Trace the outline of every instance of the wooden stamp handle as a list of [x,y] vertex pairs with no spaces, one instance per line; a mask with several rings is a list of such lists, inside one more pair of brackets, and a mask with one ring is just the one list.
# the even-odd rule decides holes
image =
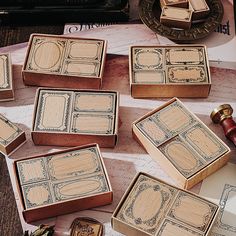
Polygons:
[[212,112],[210,116],[213,122],[221,125],[222,126],[226,137],[230,139],[234,144],[236,147],[236,124],[232,117],[233,111],[232,107],[228,104],[224,104],[214,109]]
[[224,119],[221,123],[222,126],[226,137],[230,139],[235,145],[236,147],[236,124],[232,117],[230,118]]

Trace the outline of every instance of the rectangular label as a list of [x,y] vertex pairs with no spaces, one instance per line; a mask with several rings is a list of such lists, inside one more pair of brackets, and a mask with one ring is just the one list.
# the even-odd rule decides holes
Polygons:
[[23,131],[20,129],[15,125],[7,119],[1,115],[0,116],[0,144],[4,146],[5,147],[10,143],[16,139]]
[[102,51],[103,53],[104,42],[102,41],[76,39],[74,40],[68,40],[68,47],[66,55],[66,58],[72,60],[86,60],[101,61]]
[[114,117],[113,115],[95,114],[77,113],[73,113],[72,118],[72,122],[71,131],[72,133],[91,134],[105,134],[103,135],[109,134],[113,134],[114,132]]
[[158,236],[174,236],[172,235],[181,236],[204,236],[204,234],[197,232],[190,228],[185,226],[186,225],[181,224],[178,222],[173,221],[169,219],[165,219],[157,235]]
[[170,7],[166,6],[162,8],[162,13],[161,18],[169,19],[173,20],[189,22],[191,21],[192,12],[191,10],[182,8],[172,7]]
[[164,71],[160,70],[161,71],[138,71],[134,72],[134,81],[132,82],[139,84],[164,84],[165,82],[165,75]]
[[178,134],[184,130],[190,125],[191,125],[196,122],[194,118],[188,110],[182,106],[179,102],[176,101],[163,108],[152,115],[153,119],[157,122],[158,126],[163,127],[161,128],[165,130],[173,136],[177,134]]
[[65,132],[69,130],[69,121],[71,112],[72,100],[73,92],[46,90],[41,90],[39,94],[38,104],[36,112],[36,117],[34,130],[39,131]]
[[0,92],[5,90],[12,89],[12,81],[11,74],[10,69],[11,71],[10,65],[11,67],[9,60],[9,56],[6,54],[0,54]]
[[116,94],[114,93],[105,93],[87,92],[77,92],[75,96],[75,100],[74,111],[79,112],[100,112],[113,113],[115,112],[116,102]]
[[170,67],[167,67],[167,83],[199,83],[203,84],[204,83],[208,83],[208,73],[205,67],[203,66],[174,66]]
[[133,69],[134,71],[141,70],[158,70],[163,68],[163,50],[158,48],[154,48],[150,47],[146,48],[139,48],[136,47],[132,48],[132,53]]
[[179,47],[174,47],[172,48],[166,48],[165,50],[166,64],[169,65],[204,65],[205,61],[205,52],[204,47],[192,47],[194,48],[188,47],[183,47],[185,48]]
[[208,227],[211,223],[212,219],[213,219],[218,208],[218,206],[205,200],[185,192],[180,191],[178,195],[173,204],[167,215],[171,218],[195,229],[202,232],[206,232],[208,229]]
[[227,152],[227,149],[225,145],[218,140],[216,136],[209,132],[202,124],[198,123],[197,123],[189,129],[183,132],[181,135],[186,142],[196,150],[199,155],[205,159],[208,163],[223,155],[223,154]]

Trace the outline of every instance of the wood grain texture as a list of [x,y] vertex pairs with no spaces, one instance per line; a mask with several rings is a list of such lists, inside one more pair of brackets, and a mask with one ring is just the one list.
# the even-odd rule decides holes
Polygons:
[[[126,56],[109,55],[107,60],[103,83],[103,88],[110,90],[118,90],[121,94],[119,141],[115,149],[103,149],[103,154],[114,191],[114,199],[113,204],[92,210],[79,212],[44,220],[43,223],[50,224],[55,224],[55,236],[67,235],[72,221],[79,216],[85,216],[95,218],[105,225],[105,236],[122,236],[111,228],[110,219],[111,215],[131,181],[137,171],[144,171],[176,185],[176,182],[168,176],[169,172],[165,172],[161,167],[159,162],[154,161],[132,137],[131,126],[133,121],[155,108],[163,104],[163,99],[159,100],[134,99],[129,96],[130,92],[128,70],[128,50],[130,45],[158,45],[158,39],[153,32],[146,28],[145,25],[136,24],[122,25],[119,24],[102,28],[94,29],[77,33],[78,37],[92,37],[97,38],[102,36],[109,41],[108,53],[124,54]],[[26,153],[33,155],[51,151],[56,148],[52,146],[34,146],[30,136],[30,129],[32,122],[33,107],[36,88],[24,86],[21,75],[21,66],[23,63],[26,50],[26,44],[18,45],[0,49],[1,52],[12,52],[16,96],[16,100],[8,103],[1,103],[0,110],[5,115],[18,124],[26,131],[28,142],[22,148],[17,150],[11,157],[17,159],[24,156]],[[183,99],[186,106],[193,112],[232,149],[231,158],[231,162],[235,162],[234,158],[236,150],[231,143],[224,135],[220,127],[212,123],[209,117],[210,112],[216,107],[223,103],[230,103],[236,110],[236,95],[235,80],[236,72],[232,70],[220,69],[211,67],[212,83],[212,89],[208,98],[204,99]],[[10,174],[13,181],[13,186],[22,224],[24,230],[28,230],[33,231],[43,221],[32,224],[27,224],[22,217],[22,209],[14,182],[12,166],[12,159],[7,159]],[[13,211],[11,213],[4,203],[2,209],[14,218],[17,212]],[[5,227],[11,223],[4,218],[2,225],[5,231],[2,232],[9,232]],[[12,204],[10,196],[6,199],[7,194],[3,194],[3,199],[11,205]],[[198,192],[200,184],[193,189]],[[6,180],[5,176],[1,181]],[[119,168],[114,168],[114,166],[119,166]]]
[[[213,161],[221,163],[223,156],[225,163],[227,160],[227,155],[229,152],[229,148],[223,143],[189,111],[184,106],[179,100],[173,99],[161,107],[141,118],[133,124],[133,129],[134,135],[152,157],[156,160],[162,161],[163,168],[170,171],[173,178],[177,176],[181,176],[179,180],[180,186],[185,188],[189,188],[188,183],[194,179],[196,183],[203,179],[204,175],[198,174],[203,171],[207,172],[209,174],[216,170],[210,166]],[[170,163],[175,168],[170,170]],[[150,145],[151,142],[154,146]]]
[[117,207],[112,217],[113,228],[126,235],[134,235],[134,231],[138,235],[162,235],[173,236],[173,233],[178,236],[203,235],[209,235],[209,228],[214,224],[219,207],[215,204],[193,194],[174,187],[155,178],[144,173],[138,173],[130,185],[130,186]]
[[160,22],[164,24],[165,25],[172,27],[186,29],[190,29],[191,25],[192,15],[192,11],[188,9],[181,8],[169,6],[164,6],[162,9],[162,10],[160,18]]
[[[35,106],[35,114],[33,130],[34,139],[36,143],[39,136],[47,133],[57,135],[62,134],[93,135],[94,139],[92,142],[97,142],[96,135],[117,135],[117,127],[118,101],[118,96],[116,92],[103,91],[67,90],[40,89]],[[41,144],[47,145],[47,139],[43,139],[40,143]],[[53,137],[51,137],[49,142],[53,144]],[[67,146],[74,146],[70,142],[68,142]],[[63,138],[60,144],[63,145]],[[54,145],[58,145],[55,141]]]
[[[132,46],[130,50],[130,75],[131,95],[134,97],[168,97],[179,96],[181,97],[208,96],[210,88],[211,82],[207,56],[205,47],[200,45],[186,45],[184,46]],[[190,92],[195,90],[196,94]]]
[[5,101],[14,100],[14,92],[12,74],[12,67],[10,54],[0,54],[0,101]]
[[17,170],[20,182],[20,188],[22,189],[23,199],[25,205],[25,209],[32,209],[36,207],[48,205],[55,202],[61,202],[65,200],[77,199],[109,192],[110,188],[108,182],[98,149],[95,145],[90,147],[84,148],[67,152],[67,151],[57,154],[53,154],[42,157],[31,158],[16,162]]

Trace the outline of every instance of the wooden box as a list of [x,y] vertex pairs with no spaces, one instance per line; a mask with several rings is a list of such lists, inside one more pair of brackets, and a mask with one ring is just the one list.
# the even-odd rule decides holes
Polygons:
[[189,6],[190,10],[192,10],[193,11],[192,16],[192,20],[198,20],[204,18],[209,14],[210,10],[209,6],[208,5],[205,0],[189,0]]
[[10,121],[7,118],[0,114],[0,151],[7,155],[11,153],[24,143],[26,140],[25,132],[23,131],[18,127]]
[[13,163],[14,167],[17,186],[19,193],[22,206],[24,219],[29,222],[81,210],[108,204],[112,203],[112,190],[106,170],[98,145],[94,144],[89,145],[46,154],[45,154],[18,160]]
[[0,101],[5,101],[14,100],[14,92],[13,85],[12,72],[12,68],[11,59],[9,54],[0,54]]
[[97,143],[102,147],[114,147],[117,141],[118,127],[119,93],[112,91],[90,90],[48,89],[39,88],[36,95],[34,115],[33,119],[32,138],[36,145],[76,146],[91,143]]
[[180,46],[133,46],[130,48],[129,63],[131,94],[133,98],[142,98],[175,97],[207,97],[209,94],[211,86],[211,81],[208,57],[206,47],[202,45],[182,45]]
[[78,38],[66,36],[33,34],[30,38],[26,57],[22,72],[23,80],[26,85],[32,85],[52,87],[63,88],[84,88],[99,89],[101,86],[104,69],[107,44],[105,40],[95,39]]
[[111,221],[113,229],[123,234],[133,236],[174,236],[205,236],[210,235],[211,228],[216,218],[219,211],[219,206],[192,193],[175,187],[164,182],[154,177],[144,173],[138,173],[121,200],[113,214]]
[[191,28],[192,14],[192,10],[183,8],[169,6],[166,6],[162,7],[162,10],[160,18],[160,22],[165,25],[171,27],[183,29],[189,29]]
[[184,8],[188,8],[189,1],[187,0],[160,0],[160,3],[161,7],[167,6],[180,7]]
[[177,98],[173,98],[162,106],[150,112],[133,123],[133,134],[135,139],[141,144],[154,160],[157,160],[161,166],[174,180],[178,182],[179,186],[186,189],[190,188],[226,164],[229,159],[230,148],[221,141],[207,126],[184,106]]

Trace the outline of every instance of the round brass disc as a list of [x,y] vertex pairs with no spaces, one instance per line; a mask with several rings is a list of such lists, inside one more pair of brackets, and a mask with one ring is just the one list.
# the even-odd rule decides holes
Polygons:
[[210,9],[210,13],[209,14],[204,22],[194,24],[190,29],[179,29],[173,28],[163,25],[160,21],[161,9],[159,0],[140,0],[139,5],[139,13],[140,17],[144,24],[146,24],[150,29],[156,33],[166,37],[174,41],[185,42],[203,38],[209,35],[213,31],[214,31],[221,22],[223,18],[224,10],[221,0],[206,0],[207,3]]
[[214,123],[219,123],[224,120],[224,119],[229,118],[232,116],[233,111],[232,107],[228,104],[224,104],[214,109],[210,115],[211,118]]

